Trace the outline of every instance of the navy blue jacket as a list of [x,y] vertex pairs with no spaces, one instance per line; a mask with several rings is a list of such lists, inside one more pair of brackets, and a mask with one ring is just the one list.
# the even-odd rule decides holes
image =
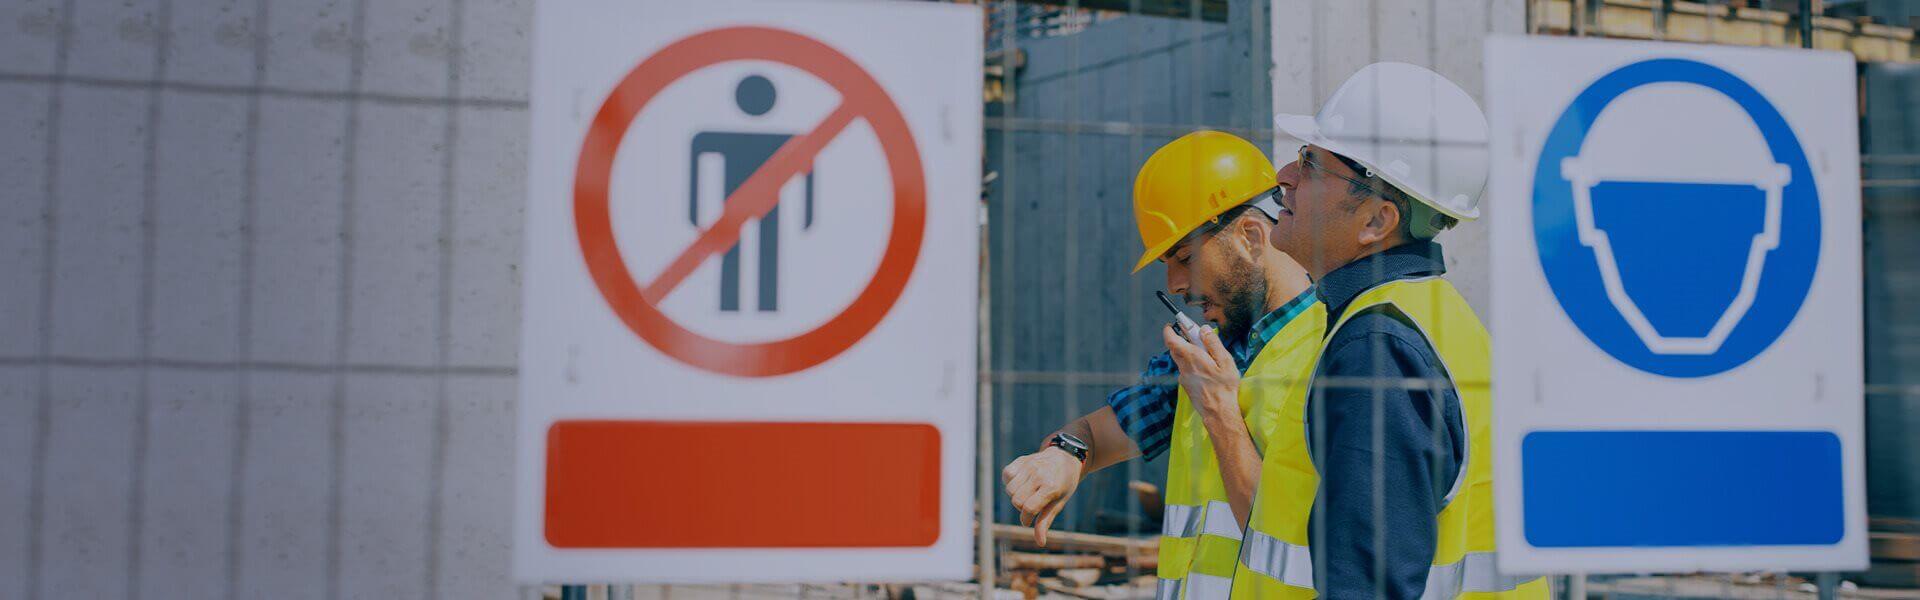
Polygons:
[[[1436,544],[1437,515],[1462,468],[1467,440],[1458,397],[1429,341],[1394,310],[1372,309],[1356,315],[1332,335],[1316,372],[1308,409],[1309,449],[1322,480],[1309,531],[1315,585],[1321,598],[1417,598],[1422,594]],[[1418,241],[1362,258],[1327,274],[1316,284],[1332,325],[1359,293],[1393,280],[1442,275],[1446,271],[1439,244]],[[1434,385],[1408,385],[1423,380]]]

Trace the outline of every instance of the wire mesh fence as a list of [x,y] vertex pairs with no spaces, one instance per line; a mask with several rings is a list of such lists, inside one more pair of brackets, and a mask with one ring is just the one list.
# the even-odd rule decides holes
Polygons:
[[[523,597],[555,591],[514,586],[508,572],[513,417],[531,5],[523,0],[21,2],[0,7],[0,22],[18,26],[0,45],[0,180],[8,183],[0,211],[0,316],[0,597]],[[1493,32],[1600,33],[1607,3],[1528,0],[1157,0],[1037,2],[983,2],[987,18],[980,398],[980,501],[989,522],[1018,523],[997,473],[1062,425],[1103,406],[1115,389],[1138,384],[1165,320],[1148,298],[1167,284],[1163,266],[1130,272],[1141,248],[1131,208],[1134,173],[1154,149],[1197,128],[1248,138],[1283,165],[1300,142],[1272,130],[1273,111],[1310,113],[1362,65],[1390,59],[1431,67],[1478,94],[1482,41]],[[1920,366],[1920,322],[1907,311],[1920,297],[1920,151],[1905,68],[1868,67],[1865,112],[1870,506],[1875,515],[1920,520]],[[1131,460],[1088,477],[1053,527],[1060,530],[1149,539],[1162,525],[1141,485],[1165,487],[1166,461]],[[904,592],[952,598],[991,593],[1017,540],[982,536],[980,586],[616,586],[591,592],[614,597],[876,597]],[[1598,581],[1584,593],[1609,597],[1812,597],[1804,576],[1719,574],[1696,580]],[[1477,312],[1489,307],[1486,231],[1470,224],[1443,235],[1448,275]],[[1374,393],[1449,381],[1345,381]],[[1131,566],[1121,579],[1150,576],[1152,568]]]

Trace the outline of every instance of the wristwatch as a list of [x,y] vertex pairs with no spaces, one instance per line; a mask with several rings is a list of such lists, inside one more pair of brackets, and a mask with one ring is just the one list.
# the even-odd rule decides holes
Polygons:
[[1070,434],[1062,432],[1057,432],[1047,442],[1048,446],[1060,448],[1080,461],[1084,463],[1087,458],[1089,447],[1084,441]]

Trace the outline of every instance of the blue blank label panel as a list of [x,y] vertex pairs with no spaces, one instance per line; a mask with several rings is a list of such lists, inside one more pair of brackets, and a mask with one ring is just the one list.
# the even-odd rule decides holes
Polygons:
[[1620,547],[1826,545],[1840,542],[1844,534],[1842,458],[1839,438],[1830,432],[1788,431],[1536,431],[1523,438],[1522,457],[1525,537],[1535,547]]

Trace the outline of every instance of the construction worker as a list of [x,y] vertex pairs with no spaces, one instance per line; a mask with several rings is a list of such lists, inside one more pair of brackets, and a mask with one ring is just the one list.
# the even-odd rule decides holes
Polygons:
[[1377,63],[1361,69],[1336,91],[1317,115],[1277,116],[1276,126],[1306,144],[1276,176],[1284,195],[1270,243],[1305,264],[1327,309],[1326,338],[1305,373],[1312,385],[1292,387],[1288,399],[1276,404],[1278,426],[1263,429],[1263,472],[1233,589],[1238,598],[1547,598],[1545,579],[1504,576],[1496,570],[1490,433],[1489,336],[1476,315],[1446,278],[1440,245],[1432,240],[1441,231],[1476,217],[1488,167],[1486,119],[1472,98],[1456,85],[1428,69],[1403,63]]
[[[1244,419],[1256,397],[1236,395],[1225,383],[1237,380],[1248,365],[1301,369],[1319,340],[1324,317],[1303,267],[1267,243],[1276,209],[1271,163],[1255,145],[1226,133],[1199,130],[1159,148],[1140,169],[1134,187],[1134,213],[1145,249],[1133,272],[1158,259],[1166,265],[1168,290],[1201,307],[1206,319],[1220,326],[1203,328],[1201,347],[1181,341],[1168,329],[1170,353],[1151,358],[1139,384],[1113,392],[1104,406],[1046,437],[1039,451],[1014,460],[1002,472],[1007,491],[1024,524],[1034,525],[1036,541],[1044,546],[1046,532],[1081,480],[1090,473],[1137,456],[1169,455],[1164,521],[1159,556],[1159,598],[1226,598],[1259,471],[1259,457]],[[1199,364],[1202,351],[1219,358],[1218,368],[1177,369],[1175,360]],[[1186,391],[1203,387],[1215,393],[1191,396]]]

